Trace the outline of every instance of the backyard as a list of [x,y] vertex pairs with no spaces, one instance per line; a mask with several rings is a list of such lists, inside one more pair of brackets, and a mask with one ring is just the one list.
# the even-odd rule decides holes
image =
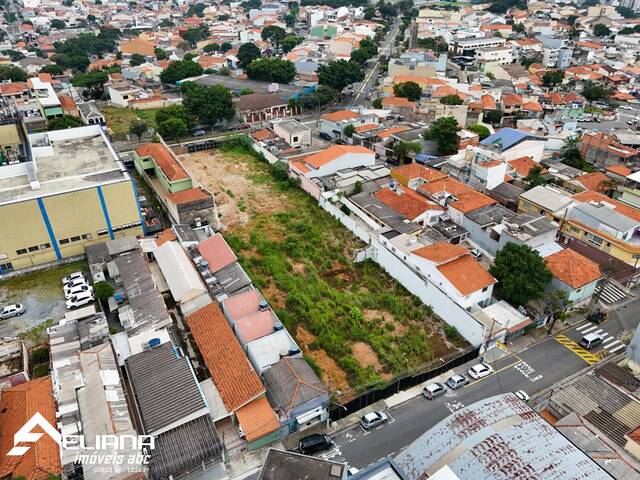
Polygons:
[[224,236],[251,277],[303,350],[307,359],[341,400],[345,401],[367,387],[382,383],[398,375],[422,368],[466,346],[453,330],[444,335],[442,322],[430,310],[372,262],[353,263],[354,254],[363,245],[345,228],[316,204],[315,200],[298,188],[289,186],[285,175],[237,148],[226,151],[210,151],[180,156],[181,161],[200,183],[214,193],[225,229]]
[[152,128],[156,128],[155,121],[155,116],[156,110],[136,110],[129,108],[123,108],[110,106],[102,108],[101,110],[105,117],[106,123],[112,131],[114,135],[126,135],[129,131],[132,123],[137,120],[143,120]]

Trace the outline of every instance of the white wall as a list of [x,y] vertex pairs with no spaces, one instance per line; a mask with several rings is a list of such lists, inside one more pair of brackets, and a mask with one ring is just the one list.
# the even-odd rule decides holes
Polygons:
[[542,159],[545,145],[545,141],[535,140],[526,140],[507,150],[502,152],[506,162],[525,156],[529,156],[533,158],[533,160],[539,163]]
[[374,151],[370,153],[351,153],[345,154],[323,165],[318,169],[310,171],[304,174],[308,178],[312,178],[325,176],[333,174],[340,170],[364,166],[373,166],[375,163],[375,156]]

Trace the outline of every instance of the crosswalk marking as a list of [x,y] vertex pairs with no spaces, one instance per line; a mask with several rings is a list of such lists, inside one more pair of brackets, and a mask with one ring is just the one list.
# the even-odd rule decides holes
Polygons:
[[595,355],[583,348],[574,341],[565,335],[559,334],[554,337],[554,339],[581,358],[590,365],[594,364],[598,362],[599,358]]
[[597,326],[596,325],[592,325],[588,323],[578,328],[575,330],[579,331],[584,334],[588,333],[593,330],[597,328]]
[[603,348],[608,349],[615,345],[622,342],[613,337],[612,337],[608,339],[606,343],[603,344]]
[[614,353],[624,348],[625,348],[626,345],[622,344],[613,349],[609,350],[610,353]]

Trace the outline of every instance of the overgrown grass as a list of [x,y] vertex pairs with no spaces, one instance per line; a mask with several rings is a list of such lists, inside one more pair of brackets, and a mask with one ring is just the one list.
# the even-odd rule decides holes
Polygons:
[[34,327],[28,331],[17,335],[21,338],[26,343],[33,345],[41,345],[45,343],[47,339],[47,328],[48,328],[54,325],[53,320],[49,319]]
[[[285,196],[289,211],[257,216],[241,230],[224,235],[255,284],[267,297],[281,320],[293,335],[299,325],[317,337],[310,348],[324,349],[348,375],[352,386],[361,387],[381,382],[381,377],[370,367],[364,368],[352,354],[352,343],[363,342],[371,346],[383,366],[383,372],[395,375],[417,368],[448,352],[439,333],[440,323],[431,310],[372,262],[354,263],[351,259],[355,251],[363,245],[335,219],[320,208],[310,196],[296,188],[284,188],[283,180],[267,165],[245,155],[241,161],[251,162],[253,171],[248,180],[261,184],[270,183]],[[365,319],[364,310],[376,310],[392,314],[396,323],[402,326],[402,334],[395,334],[396,326],[383,318]]]
[[86,261],[82,260],[62,265],[57,267],[16,276],[5,280],[0,280],[0,289],[7,290],[7,299],[18,298],[26,291],[37,291],[47,297],[52,296],[57,296],[62,290],[62,286],[61,281],[64,276],[76,271],[90,272]]
[[156,128],[155,119],[155,114],[157,110],[135,110],[130,108],[110,107],[101,108],[102,113],[104,114],[107,125],[110,128],[114,135],[124,135],[128,133],[131,125],[134,121],[141,119],[147,122],[150,128]]

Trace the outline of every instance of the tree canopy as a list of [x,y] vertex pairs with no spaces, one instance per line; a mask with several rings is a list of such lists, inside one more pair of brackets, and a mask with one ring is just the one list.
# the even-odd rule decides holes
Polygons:
[[182,118],[176,117],[169,117],[161,122],[157,122],[157,130],[160,135],[164,138],[170,140],[180,138],[186,136],[188,132],[188,127],[186,123]]
[[59,19],[52,19],[50,22],[50,27],[54,29],[64,29],[67,27],[66,26],[65,22]]
[[131,55],[130,64],[132,66],[137,66],[142,64],[146,61],[144,56],[140,54],[135,53]]
[[489,129],[486,126],[478,124],[473,124],[475,125],[471,125],[466,129],[478,134],[480,139],[481,140],[482,140],[487,137],[491,134]]
[[424,134],[425,139],[433,141],[437,145],[438,153],[441,155],[450,155],[457,152],[458,148],[458,139],[457,132],[461,129],[458,125],[457,120],[453,117],[441,117],[433,122]]
[[286,31],[282,28],[276,25],[272,25],[266,27],[262,29],[261,35],[262,39],[266,41],[270,41],[276,48],[280,45],[281,41],[287,36]]
[[446,105],[461,105],[463,102],[462,98],[455,94],[450,94],[452,95],[447,95],[443,97],[440,99],[440,103]]
[[304,37],[293,35],[288,35],[284,37],[280,43],[281,48],[284,53],[288,53],[292,50],[298,45],[304,41]]
[[547,180],[542,176],[542,166],[537,165],[530,169],[527,175],[524,179],[524,184],[526,185],[526,189],[528,190],[535,187],[547,184]]
[[181,88],[183,99],[183,104],[186,109],[197,118],[199,122],[209,125],[213,125],[224,120],[229,120],[234,117],[235,112],[230,91],[226,88],[220,85],[203,86],[190,82],[186,82]]
[[11,65],[0,65],[0,81],[4,81],[8,80],[13,81],[27,81],[27,73],[23,70],[18,67]]
[[208,53],[215,52],[220,50],[220,45],[217,43],[212,43],[205,46],[204,45],[203,52]]
[[195,124],[195,120],[192,114],[182,105],[171,105],[160,109],[156,111],[155,118],[156,123],[159,124],[170,118],[179,118],[184,121],[187,127],[191,128]]
[[600,37],[605,37],[609,36],[612,32],[611,31],[606,25],[602,24],[596,24],[593,28],[593,32],[595,36]]
[[104,85],[108,79],[108,74],[104,71],[94,71],[91,72],[80,74],[73,77],[71,81],[72,85],[86,89],[85,97],[90,98],[97,99],[101,98],[104,92]]
[[199,75],[203,73],[203,68],[197,63],[191,60],[183,60],[181,61],[177,61],[171,62],[165,70],[161,72],[160,78],[163,83],[174,84],[178,81],[186,78]]
[[196,27],[188,29],[182,36],[184,40],[190,44],[191,46],[195,46],[198,41],[204,40],[209,37],[209,32],[207,27],[203,26],[201,27]]
[[331,61],[326,64],[320,65],[317,70],[318,80],[319,84],[328,86],[339,92],[341,92],[347,86],[355,82],[361,82],[364,78],[364,73],[362,67],[356,63],[342,60]]
[[80,118],[69,115],[62,115],[64,116],[54,118],[48,121],[48,130],[56,130],[72,128],[79,127],[84,125],[83,121]]
[[398,83],[393,86],[393,92],[396,97],[402,97],[414,102],[420,99],[422,94],[421,88],[416,82],[411,81],[404,82]]
[[490,269],[490,273],[498,280],[498,288],[502,297],[514,306],[525,306],[529,301],[542,298],[552,279],[552,275],[547,268],[545,261],[537,252],[526,245],[519,245],[509,241],[497,254],[493,265]]
[[586,81],[582,93],[586,100],[592,101],[603,100],[609,97],[610,92],[605,86],[595,83],[591,81]]
[[500,125],[503,115],[502,111],[498,110],[490,110],[488,111],[483,113],[483,121],[492,125]]
[[238,51],[237,57],[241,66],[245,68],[254,60],[260,58],[261,54],[260,49],[253,43],[246,43],[241,45]]
[[292,81],[296,74],[296,69],[292,62],[279,58],[265,58],[254,59],[246,68],[246,72],[249,78],[256,80],[260,80],[281,83],[288,83]]
[[564,78],[564,72],[561,70],[549,70],[544,73],[542,80],[543,84],[547,87],[552,87],[561,84]]

